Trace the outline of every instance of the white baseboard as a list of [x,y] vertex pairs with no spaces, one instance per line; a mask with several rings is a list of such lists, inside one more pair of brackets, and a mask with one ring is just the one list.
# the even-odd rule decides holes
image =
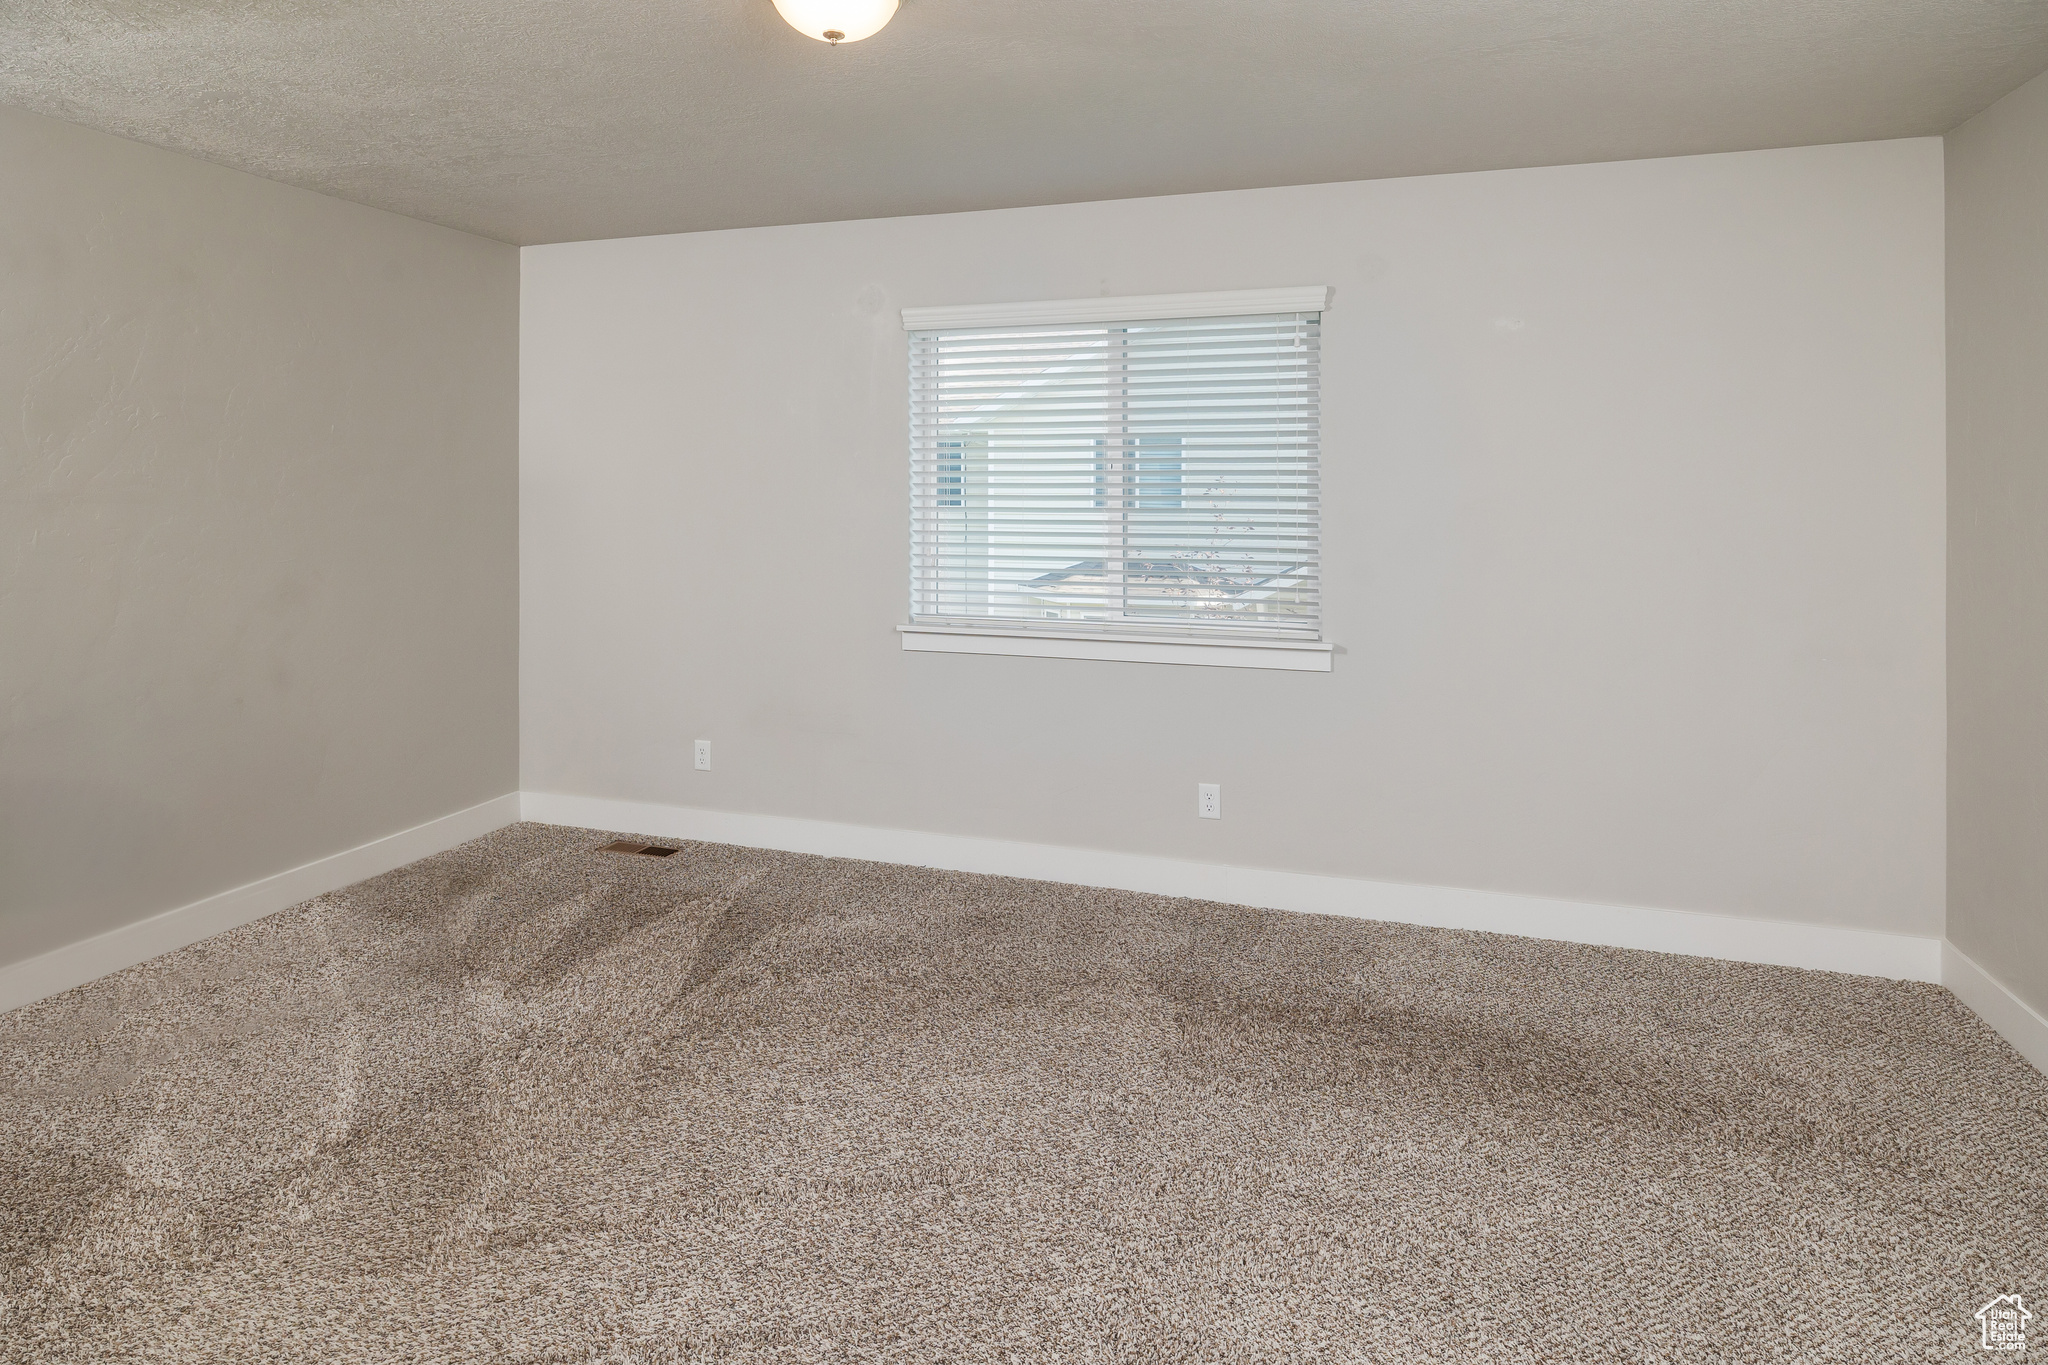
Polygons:
[[1946,986],[2034,1065],[2048,1072],[2048,1021],[1952,944],[1940,939],[1824,925],[1571,901],[1535,896],[1235,867],[1136,854],[546,793],[514,793],[0,969],[0,1011],[27,1004],[481,836],[521,818],[557,824],[1097,886],[1273,908],[1925,981]]
[[521,800],[517,793],[511,793],[310,863],[4,967],[0,967],[0,1011],[12,1009],[134,965],[329,892],[448,849],[519,820]]
[[522,818],[548,823],[1139,891],[1270,908],[1542,938],[1929,982],[1942,980],[1942,939],[1826,925],[1580,902],[1546,897],[1206,864],[1163,857],[528,791],[521,796]]
[[2048,1020],[1948,941],[1942,941],[1942,967],[1941,982],[2038,1069],[2048,1074]]

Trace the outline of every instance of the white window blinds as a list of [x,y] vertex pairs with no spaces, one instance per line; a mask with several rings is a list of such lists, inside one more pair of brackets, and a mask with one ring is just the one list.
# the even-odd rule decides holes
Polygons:
[[[912,624],[1197,641],[1320,639],[1318,373],[1320,306],[1325,290],[1238,295],[1175,298],[1083,301],[1078,320],[1034,320],[1059,304],[985,310],[999,320],[918,326],[975,310],[906,310],[911,362]],[[1276,303],[1297,302],[1297,311],[1245,312]],[[1152,316],[1162,307],[1181,307],[1182,316]]]

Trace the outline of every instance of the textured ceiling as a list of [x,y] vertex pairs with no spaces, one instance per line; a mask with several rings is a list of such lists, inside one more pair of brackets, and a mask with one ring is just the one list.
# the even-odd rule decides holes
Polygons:
[[791,31],[761,0],[0,0],[0,101],[385,208],[520,243],[527,243],[1944,133],[2048,65],[2048,0],[909,0],[876,38],[834,49]]

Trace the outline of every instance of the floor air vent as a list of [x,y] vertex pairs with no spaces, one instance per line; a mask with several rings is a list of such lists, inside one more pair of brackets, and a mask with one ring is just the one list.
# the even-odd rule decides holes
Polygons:
[[614,853],[662,858],[670,856],[680,851],[676,848],[633,841],[620,840],[603,846],[599,851]]

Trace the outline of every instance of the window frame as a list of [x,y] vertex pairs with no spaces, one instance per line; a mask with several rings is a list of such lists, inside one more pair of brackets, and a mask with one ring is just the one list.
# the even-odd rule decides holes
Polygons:
[[[1325,639],[1319,611],[1315,638],[1289,639],[1139,636],[1099,630],[1063,632],[1056,628],[975,623],[951,624],[907,620],[897,627],[903,651],[964,653],[1329,672],[1335,647]],[[987,326],[1057,325],[1327,312],[1332,291],[1325,285],[1266,289],[902,309],[903,331],[909,333]]]

